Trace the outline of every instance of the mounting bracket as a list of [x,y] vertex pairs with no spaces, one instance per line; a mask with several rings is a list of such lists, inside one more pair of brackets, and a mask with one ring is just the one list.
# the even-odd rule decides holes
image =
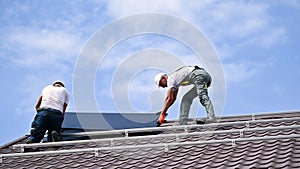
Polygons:
[[169,151],[169,146],[168,145],[164,145],[164,151],[167,152]]
[[231,141],[232,147],[235,147],[236,145],[236,140],[234,139]]
[[184,127],[184,132],[188,133],[189,132],[189,128],[188,127]]
[[21,149],[20,152],[23,153],[25,152],[24,145],[23,145],[19,148]]
[[253,121],[257,120],[255,119],[255,115],[253,113],[252,117],[252,121]]
[[244,129],[241,129],[240,132],[240,138],[243,138],[244,134]]
[[246,123],[246,128],[249,128],[250,126],[250,124],[248,120]]
[[99,156],[99,152],[100,150],[99,149],[95,149],[95,153],[94,151],[95,155],[95,157],[98,157]]
[[115,143],[114,145],[114,140],[112,139],[111,141],[110,139],[111,147],[114,147]]
[[180,138],[179,135],[176,135],[176,142],[180,142]]

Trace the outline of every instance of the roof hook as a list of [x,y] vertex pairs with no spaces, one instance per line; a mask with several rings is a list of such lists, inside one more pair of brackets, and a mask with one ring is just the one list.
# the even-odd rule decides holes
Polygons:
[[24,153],[25,152],[24,145],[23,145],[19,148],[21,148],[21,153]]
[[114,147],[115,143],[114,145],[114,140],[112,139],[110,140],[111,144],[111,147]]
[[240,138],[243,138],[244,134],[244,129],[241,129],[240,132]]
[[255,115],[253,113],[252,117],[252,121],[253,121],[257,120],[255,119]]
[[95,157],[98,157],[99,156],[99,152],[100,150],[99,149],[95,149]]
[[189,127],[185,126],[184,128],[184,132],[187,133],[189,132]]
[[169,151],[169,146],[167,145],[164,146],[164,151],[167,152]]
[[176,142],[180,142],[180,136],[178,135],[176,135]]
[[232,139],[231,143],[233,148],[234,147],[236,146],[236,140],[234,139]]
[[249,128],[250,126],[250,124],[248,120],[246,123],[246,128]]

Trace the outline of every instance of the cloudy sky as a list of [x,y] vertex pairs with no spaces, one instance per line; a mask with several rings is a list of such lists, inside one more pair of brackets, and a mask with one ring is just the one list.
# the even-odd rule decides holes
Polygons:
[[[206,68],[213,76],[213,84],[209,91],[215,106],[217,115],[249,114],[267,112],[277,112],[299,110],[300,62],[299,44],[300,38],[299,26],[300,14],[300,2],[296,0],[270,1],[266,0],[260,1],[168,0],[162,1],[156,0],[150,1],[142,0],[102,1],[92,0],[84,1],[44,0],[40,1],[28,0],[0,0],[0,49],[1,99],[0,146],[29,132],[31,123],[35,114],[34,107],[43,87],[58,79],[64,81],[71,97],[68,111],[95,111],[93,105],[89,105],[90,101],[95,101],[97,111],[104,112],[156,112],[160,110],[166,90],[157,88],[153,83],[153,76],[157,73],[163,71],[169,73],[178,66],[197,64]],[[180,90],[178,100],[170,110],[168,118],[173,119],[177,118],[180,98],[190,88],[186,87]],[[195,99],[190,116],[205,117],[205,113],[203,109]],[[196,50],[197,46],[205,50]]]

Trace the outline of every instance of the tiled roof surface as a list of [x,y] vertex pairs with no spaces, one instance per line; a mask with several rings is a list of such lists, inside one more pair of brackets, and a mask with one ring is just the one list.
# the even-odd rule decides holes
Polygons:
[[166,122],[162,127],[144,129],[139,129],[119,130],[125,134],[112,135],[111,133],[99,132],[93,132],[93,140],[82,140],[64,141],[56,143],[45,143],[26,145],[25,146],[39,147],[35,151],[22,153],[21,151],[22,143],[26,137],[21,138],[5,145],[1,146],[0,153],[0,168],[144,168],[242,168],[300,168],[300,112],[286,112],[284,113],[262,114],[239,116],[223,117],[218,124],[192,124],[185,126],[177,126],[175,121]]

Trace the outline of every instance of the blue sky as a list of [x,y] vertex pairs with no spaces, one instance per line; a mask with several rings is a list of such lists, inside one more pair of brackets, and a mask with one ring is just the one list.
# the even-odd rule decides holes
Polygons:
[[[268,1],[208,1],[186,0],[147,1],[143,0],[105,1],[98,1],[94,0],[84,1],[43,0],[43,1],[0,0],[0,44],[1,102],[0,145],[4,144],[28,133],[35,113],[34,107],[43,87],[58,79],[65,82],[71,97],[68,111],[75,111],[74,96],[73,91],[76,91],[76,70],[83,63],[78,63],[92,38],[97,39],[97,33],[116,22],[123,21],[127,17],[147,13],[156,13],[172,16],[184,21],[197,28],[208,40],[218,56],[218,63],[222,68],[223,74],[214,69],[215,61],[207,61],[203,56],[197,57],[188,45],[183,43],[178,39],[161,34],[144,33],[140,34],[132,34],[117,42],[113,41],[115,37],[121,34],[123,29],[111,29],[109,33],[110,39],[104,42],[99,39],[98,45],[114,44],[102,59],[94,63],[97,67],[96,72],[86,75],[92,78],[93,96],[97,103],[97,109],[101,112],[135,111],[140,113],[159,111],[166,90],[159,90],[153,83],[153,77],[157,72],[164,71],[168,72],[173,68],[182,64],[191,65],[196,63],[206,68],[213,73],[214,84],[210,89],[210,94],[217,110],[216,115],[248,114],[266,112],[275,112],[299,110],[300,62],[299,44],[300,36],[299,30],[300,10],[300,2],[296,0]],[[170,110],[168,118],[173,119],[177,118],[180,98],[188,88],[184,88],[180,91],[178,100]],[[205,112],[195,99],[190,116],[195,117],[198,111],[198,117],[205,117]],[[164,22],[156,26],[161,29],[165,27]],[[219,83],[224,75],[224,86]],[[221,87],[227,89],[220,92]],[[183,27],[178,24],[178,30]],[[225,99],[219,97],[225,94]],[[200,40],[195,37],[194,41]],[[132,106],[127,107],[128,103]]]

